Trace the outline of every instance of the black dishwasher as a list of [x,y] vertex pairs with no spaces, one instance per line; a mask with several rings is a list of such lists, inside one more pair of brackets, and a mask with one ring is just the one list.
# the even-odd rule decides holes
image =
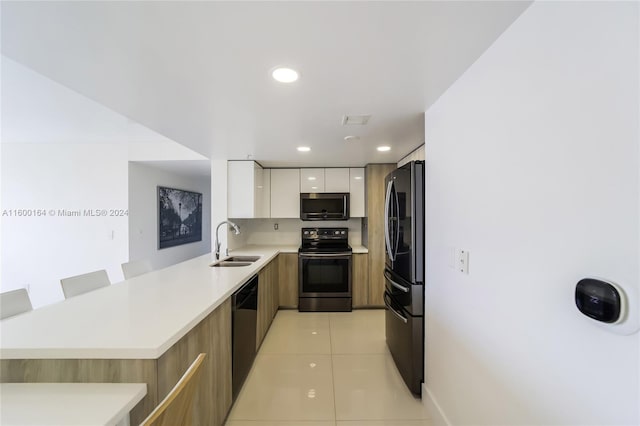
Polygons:
[[256,355],[256,335],[257,313],[258,276],[256,275],[232,295],[233,310],[232,317],[232,390],[233,400],[235,400],[250,370]]

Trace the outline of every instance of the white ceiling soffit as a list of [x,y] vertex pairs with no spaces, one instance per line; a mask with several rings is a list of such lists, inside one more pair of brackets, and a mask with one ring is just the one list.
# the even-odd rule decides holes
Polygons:
[[163,136],[58,83],[4,56],[1,56],[1,88],[2,114],[1,127],[3,143],[114,143],[118,144],[137,143],[176,143]]
[[0,127],[3,143],[77,144],[81,143],[124,144],[128,145],[128,155],[130,160],[207,160],[207,158],[137,123],[74,91],[51,80],[12,60],[1,56],[2,88],[1,94],[2,108]]
[[204,178],[202,179],[210,178],[211,174],[211,164],[210,160],[180,160],[176,161],[134,161],[134,163],[140,164],[167,172],[189,177]]
[[[211,158],[246,159],[248,155],[267,166],[362,165],[371,162],[394,162],[424,142],[423,113],[531,3],[525,2],[194,2],[2,2],[2,53],[48,77],[173,140]],[[300,80],[288,86],[274,81],[269,74],[275,66],[289,66],[301,72]],[[345,128],[340,121],[345,114],[372,114],[367,126]],[[300,145],[311,146],[312,152],[300,155],[294,148]],[[383,144],[393,146],[389,153],[378,153],[374,147]],[[346,144],[343,138],[352,133],[361,140]]]

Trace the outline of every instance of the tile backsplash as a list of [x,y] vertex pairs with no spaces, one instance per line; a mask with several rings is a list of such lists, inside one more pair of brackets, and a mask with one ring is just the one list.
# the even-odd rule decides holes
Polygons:
[[[349,227],[349,245],[362,245],[362,218],[352,218],[346,221],[303,221],[299,219],[231,219],[241,228],[241,235],[236,235],[230,232],[228,236],[229,246],[232,250],[248,244],[263,245],[300,245],[301,241],[301,228],[308,227]],[[273,229],[275,224],[278,224],[278,230]]]

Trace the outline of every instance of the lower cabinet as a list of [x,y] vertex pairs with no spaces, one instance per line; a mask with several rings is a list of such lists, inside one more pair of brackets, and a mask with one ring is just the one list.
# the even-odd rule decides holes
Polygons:
[[227,299],[157,359],[30,359],[0,360],[0,382],[14,383],[39,382],[61,383],[68,382],[125,383],[147,383],[147,394],[132,410],[130,414],[131,424],[140,424],[147,416],[164,398],[195,359],[199,353],[207,353],[195,395],[193,424],[218,426],[222,425],[232,404],[231,311],[231,300]]
[[278,257],[279,281],[279,306],[285,308],[298,308],[298,253],[280,253]]
[[369,273],[368,254],[364,253],[365,254],[352,254],[352,304],[354,308],[368,307],[368,302],[369,282],[368,277]]
[[158,360],[158,396],[161,401],[174,386],[200,352],[207,353],[195,395],[193,419],[193,424],[212,425],[222,425],[232,403],[232,380],[231,373],[232,369],[231,338],[231,300],[227,299],[224,303],[217,308],[161,356]]
[[256,344],[256,348],[259,348],[267,332],[278,309],[279,303],[279,264],[277,258],[273,260],[259,272],[258,281],[258,296],[257,319]]

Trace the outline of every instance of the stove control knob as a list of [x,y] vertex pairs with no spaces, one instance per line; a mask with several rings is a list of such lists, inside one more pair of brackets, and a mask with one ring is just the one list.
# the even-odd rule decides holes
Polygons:
[[344,235],[345,235],[345,231],[341,231],[341,234]]
[[340,231],[335,231],[334,234],[339,235],[340,233]]
[[308,235],[309,233],[309,231],[304,231],[304,233],[303,231],[304,235]]

